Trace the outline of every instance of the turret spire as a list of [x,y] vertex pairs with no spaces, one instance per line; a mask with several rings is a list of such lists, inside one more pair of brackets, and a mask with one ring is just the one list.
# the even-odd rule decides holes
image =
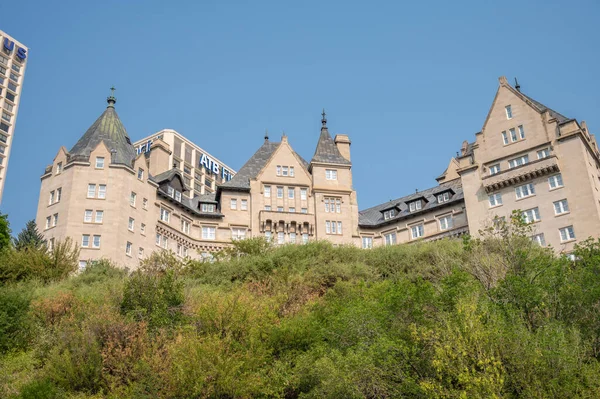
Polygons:
[[264,138],[265,142],[269,140],[268,129],[265,129],[265,134]]
[[515,89],[520,92],[520,90],[521,86],[520,86],[516,77],[515,78]]
[[322,114],[322,120],[321,120],[323,128],[324,126],[325,128],[327,123],[326,114],[324,108],[323,109],[321,116]]
[[111,91],[111,95],[108,97],[107,98],[108,107],[110,107],[114,108],[114,104],[116,103],[116,99],[114,96],[114,91],[116,90],[114,86],[113,85],[110,89]]

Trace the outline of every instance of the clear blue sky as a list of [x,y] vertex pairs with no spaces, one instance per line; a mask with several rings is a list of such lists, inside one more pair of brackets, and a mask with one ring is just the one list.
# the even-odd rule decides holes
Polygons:
[[164,128],[173,128],[237,170],[262,143],[266,127],[274,141],[285,131],[294,149],[307,159],[312,157],[319,133],[321,108],[327,109],[329,132],[350,134],[355,187],[361,209],[435,185],[435,180],[465,139],[473,141],[475,133],[480,130],[496,90],[498,76],[518,77],[524,92],[569,117],[586,120],[592,133],[600,133],[599,31],[600,1],[412,1],[130,1],[17,1],[0,3],[0,28],[31,48],[1,211],[7,213],[15,234],[36,214],[41,174],[63,144],[69,150],[104,109],[111,84],[116,86],[118,112],[133,141]]

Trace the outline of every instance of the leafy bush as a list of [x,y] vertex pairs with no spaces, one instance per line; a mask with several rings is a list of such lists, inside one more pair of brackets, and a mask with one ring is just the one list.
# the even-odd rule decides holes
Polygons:
[[17,285],[0,286],[0,354],[12,350],[26,349],[30,341],[32,330],[32,319],[29,313],[32,298],[31,287],[22,283]]

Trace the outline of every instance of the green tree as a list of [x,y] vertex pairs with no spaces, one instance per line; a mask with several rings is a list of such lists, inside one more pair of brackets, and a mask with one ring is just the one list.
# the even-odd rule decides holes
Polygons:
[[11,240],[11,231],[8,219],[8,215],[0,213],[0,251],[10,248]]
[[39,248],[44,245],[46,241],[44,239],[37,229],[37,224],[36,226],[35,220],[30,220],[23,229],[14,240],[14,245],[17,250],[24,250],[26,247]]

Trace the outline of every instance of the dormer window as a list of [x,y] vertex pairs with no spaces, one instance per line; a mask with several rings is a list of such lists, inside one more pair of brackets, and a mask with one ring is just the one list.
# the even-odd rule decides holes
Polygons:
[[397,209],[394,208],[384,211],[384,220],[388,220],[393,218],[396,214],[396,210]]
[[175,199],[180,202],[181,202],[182,197],[182,193],[176,190],[175,191]]
[[215,205],[213,204],[208,204],[204,203],[202,204],[201,205],[201,211],[205,213],[214,213],[215,211]]
[[512,110],[511,105],[509,105],[505,107],[506,115],[507,119],[512,119],[513,115],[512,114]]
[[96,168],[100,169],[104,168],[104,164],[105,158],[103,157],[96,157]]
[[414,212],[422,209],[422,202],[421,200],[417,200],[409,203],[409,208],[410,212]]
[[450,197],[450,192],[443,192],[445,193],[438,194],[437,197],[437,202],[439,203],[443,203],[449,201]]
[[169,186],[168,185],[167,191],[168,195],[172,197],[174,197],[174,191],[175,191],[173,187]]

